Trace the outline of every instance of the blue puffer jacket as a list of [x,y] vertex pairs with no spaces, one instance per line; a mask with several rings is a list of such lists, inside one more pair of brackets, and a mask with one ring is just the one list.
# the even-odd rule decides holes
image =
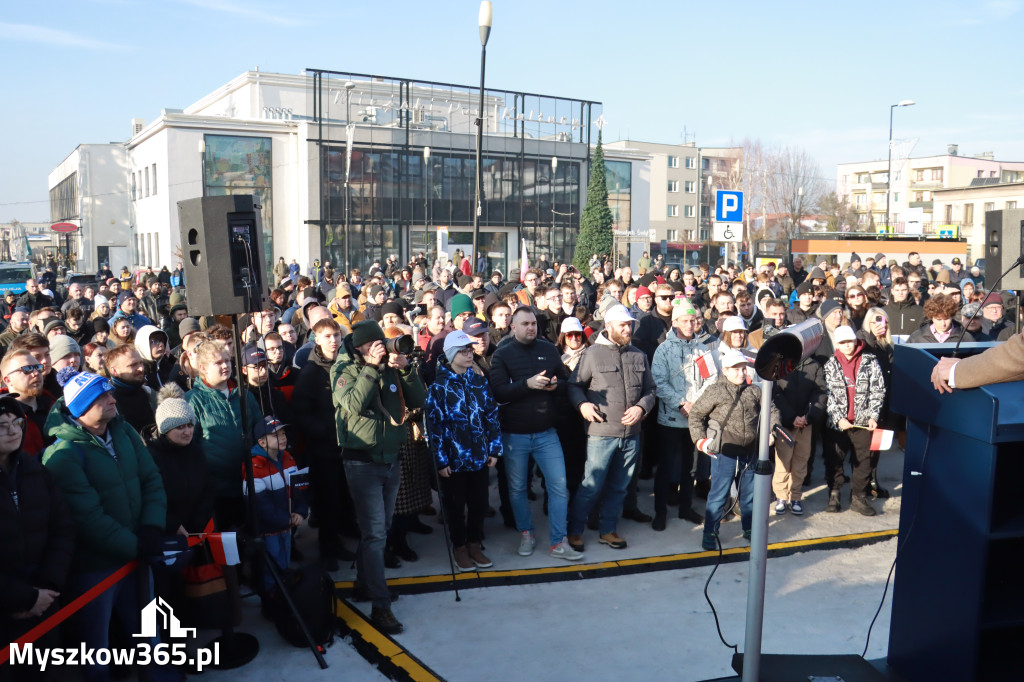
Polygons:
[[437,378],[428,391],[425,409],[429,445],[439,469],[450,467],[453,472],[466,471],[478,471],[485,467],[488,458],[503,455],[497,405],[491,392],[487,379],[471,370],[459,375],[452,371],[443,355],[437,363]]
[[[308,516],[308,505],[306,499],[306,485],[292,485],[292,475],[300,473],[291,455],[286,451],[279,453],[279,460],[275,462],[261,446],[257,444],[251,449],[256,499],[256,511],[261,533],[274,533],[286,530],[290,527],[290,513],[297,513],[304,517]],[[248,492],[244,476],[244,464],[241,478],[243,495]],[[308,469],[301,472],[308,473]]]

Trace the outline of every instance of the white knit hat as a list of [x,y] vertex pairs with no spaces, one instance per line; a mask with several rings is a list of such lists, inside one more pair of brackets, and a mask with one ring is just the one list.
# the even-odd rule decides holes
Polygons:
[[197,421],[195,413],[189,404],[184,398],[184,392],[177,384],[171,383],[162,387],[158,394],[158,405],[155,412],[156,425],[159,433],[164,435],[173,429],[186,424],[195,424]]

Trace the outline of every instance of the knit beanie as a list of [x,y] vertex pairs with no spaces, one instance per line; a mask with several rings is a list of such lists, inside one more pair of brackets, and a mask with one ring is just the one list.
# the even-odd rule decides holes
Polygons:
[[114,391],[113,387],[109,380],[101,376],[91,373],[79,372],[72,367],[62,368],[58,374],[58,381],[63,387],[63,391],[66,407],[73,417],[77,419],[88,410],[97,399],[105,393]]
[[110,329],[110,325],[106,319],[102,317],[94,318],[92,322],[94,333],[109,333]]
[[376,321],[370,320],[363,320],[352,326],[351,338],[353,346],[357,348],[363,344],[379,340],[382,341],[386,338],[384,332]]
[[197,332],[201,330],[199,321],[191,317],[187,317],[179,322],[178,327],[179,338],[184,339],[187,334]]
[[173,429],[186,424],[195,424],[197,420],[194,411],[186,400],[183,390],[175,383],[169,383],[161,388],[157,397],[158,404],[155,413],[155,421],[159,434],[164,435]]
[[834,299],[829,298],[824,300],[819,307],[818,312],[819,317],[823,320],[832,312],[836,309],[842,308],[841,304]]
[[82,350],[78,343],[72,337],[65,335],[59,335],[50,340],[49,353],[51,364],[54,364],[61,359],[73,353],[77,353],[82,356]]
[[382,305],[381,310],[381,315],[393,314],[402,317],[402,306],[396,301],[390,301]]
[[470,297],[464,294],[458,294],[450,300],[450,309],[451,317],[454,318],[458,315],[464,313],[473,313],[475,308]]

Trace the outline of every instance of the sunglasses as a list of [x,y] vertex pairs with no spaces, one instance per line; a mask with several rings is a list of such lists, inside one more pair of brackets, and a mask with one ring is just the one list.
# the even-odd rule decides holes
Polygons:
[[675,296],[673,295],[658,295],[657,298],[661,300],[671,300],[675,298]]
[[44,368],[42,364],[36,364],[34,365],[26,365],[16,369],[13,371],[18,371],[26,375],[29,375],[35,373],[41,373]]
[[854,299],[863,298],[863,294],[862,294],[858,292],[852,292],[854,293],[850,293],[847,297],[849,299]]

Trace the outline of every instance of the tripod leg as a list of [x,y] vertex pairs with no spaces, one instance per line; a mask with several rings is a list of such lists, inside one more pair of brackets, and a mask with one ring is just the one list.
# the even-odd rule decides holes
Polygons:
[[446,544],[446,552],[448,555],[453,586],[455,594],[455,599],[458,603],[461,599],[459,594],[452,554],[453,549],[450,534],[443,493],[439,474],[435,466],[432,463],[438,494],[440,511]]

